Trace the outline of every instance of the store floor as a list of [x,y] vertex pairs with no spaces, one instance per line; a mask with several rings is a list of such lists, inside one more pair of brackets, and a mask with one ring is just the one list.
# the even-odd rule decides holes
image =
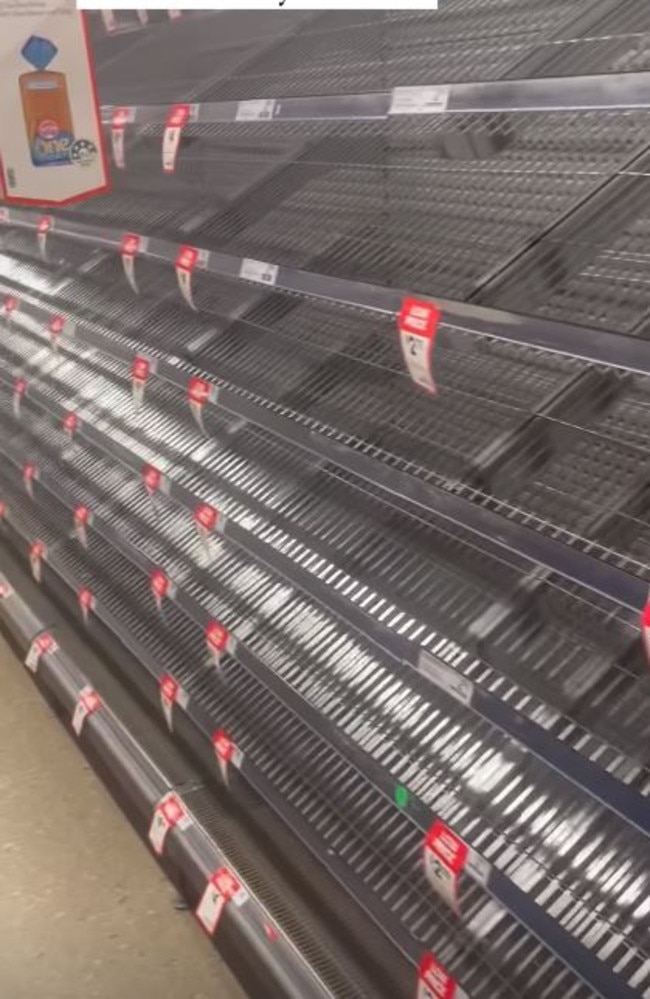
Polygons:
[[34,686],[24,668],[0,636],[0,998],[7,999],[140,999],[145,995],[163,999],[244,999],[243,993],[195,923],[191,914],[174,909],[174,891]]

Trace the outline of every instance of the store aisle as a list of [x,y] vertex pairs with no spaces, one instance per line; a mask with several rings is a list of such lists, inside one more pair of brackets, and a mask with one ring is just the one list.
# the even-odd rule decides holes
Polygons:
[[157,999],[243,999],[243,994],[189,914],[173,909],[174,891],[48,707],[15,656],[0,636],[0,976],[0,996],[7,999],[136,999],[149,994]]

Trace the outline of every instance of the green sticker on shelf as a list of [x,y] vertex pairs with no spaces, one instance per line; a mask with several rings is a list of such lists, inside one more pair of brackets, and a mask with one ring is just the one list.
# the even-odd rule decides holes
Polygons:
[[395,802],[398,808],[403,809],[408,805],[409,799],[409,792],[407,788],[401,785],[397,785],[395,792]]

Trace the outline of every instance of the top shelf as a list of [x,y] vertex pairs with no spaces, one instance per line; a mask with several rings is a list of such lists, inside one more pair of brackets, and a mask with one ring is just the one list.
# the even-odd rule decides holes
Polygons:
[[[536,79],[509,80],[395,88],[384,92],[317,97],[261,98],[253,100],[192,103],[192,122],[201,124],[242,122],[280,122],[320,120],[379,121],[398,115],[428,115],[446,113],[538,112],[592,110],[626,110],[650,108],[650,72]],[[165,124],[169,110],[168,104],[127,105],[129,121],[137,125]],[[101,110],[103,123],[110,125],[115,105],[105,105]]]

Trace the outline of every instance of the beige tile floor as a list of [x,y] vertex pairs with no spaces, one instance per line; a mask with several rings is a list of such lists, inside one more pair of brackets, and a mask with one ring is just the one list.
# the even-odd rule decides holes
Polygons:
[[196,926],[191,914],[173,909],[174,891],[39,694],[23,668],[0,636],[0,998],[9,999],[244,999],[242,991]]

